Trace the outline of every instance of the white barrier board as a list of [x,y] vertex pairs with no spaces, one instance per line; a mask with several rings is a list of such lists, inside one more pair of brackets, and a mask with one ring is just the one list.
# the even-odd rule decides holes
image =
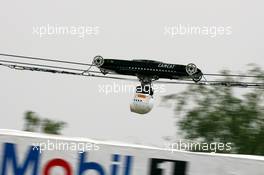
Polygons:
[[89,139],[77,138],[69,138],[61,136],[54,136],[42,134],[17,131],[4,130],[0,130],[0,175],[264,175],[264,157],[258,156],[227,155],[215,154],[195,153],[179,151],[173,153],[167,150],[158,148],[132,145],[120,144],[109,142],[103,142]]

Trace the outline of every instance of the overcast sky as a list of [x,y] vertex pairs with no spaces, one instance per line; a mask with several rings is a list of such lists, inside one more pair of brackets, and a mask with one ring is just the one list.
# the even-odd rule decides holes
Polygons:
[[[108,1],[44,0],[39,1],[31,0],[10,0],[1,2],[0,21],[0,52],[6,53],[90,63],[95,55],[101,55],[107,58],[126,59],[151,59],[178,64],[194,63],[205,73],[215,73],[223,69],[230,69],[237,73],[245,69],[248,63],[255,63],[260,66],[264,66],[263,55],[264,27],[263,23],[264,15],[263,7],[264,3],[260,0],[243,1],[235,0],[223,0],[219,1],[213,0],[190,1],[138,0],[131,1],[117,0]],[[36,111],[40,116],[65,121],[69,124],[62,134],[68,135],[146,144],[163,145],[162,136],[175,135],[175,118],[172,108],[167,108],[160,106],[160,96],[180,92],[186,86],[166,85],[166,93],[155,93],[155,106],[152,112],[146,115],[138,115],[130,112],[129,107],[133,94],[123,93],[106,95],[99,91],[99,86],[116,83],[123,85],[128,82],[111,80],[33,72],[15,71],[0,66],[0,81],[1,85],[0,98],[0,128],[17,129],[23,129],[23,113],[28,110]],[[96,34],[89,34],[82,38],[77,35],[71,34],[63,35],[59,34],[45,35],[41,37],[37,34],[37,28],[45,26],[64,26],[73,27],[84,26],[94,28]],[[214,37],[204,34],[198,34],[170,35],[167,30],[178,26],[223,27],[226,31]],[[0,59],[11,59],[5,56]]]

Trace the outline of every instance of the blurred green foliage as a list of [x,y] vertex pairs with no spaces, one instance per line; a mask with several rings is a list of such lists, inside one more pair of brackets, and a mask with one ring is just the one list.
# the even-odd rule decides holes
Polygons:
[[[185,139],[208,143],[217,142],[225,143],[230,142],[232,143],[232,149],[231,153],[258,155],[264,155],[264,88],[248,88],[241,90],[241,88],[233,87],[205,86],[189,85],[185,91],[175,94],[164,96],[163,100],[164,103],[168,103],[172,102],[175,103],[175,114],[178,119],[177,125],[179,125],[180,133]],[[264,76],[264,71],[257,66],[251,65],[249,69],[245,74],[257,76]],[[235,79],[229,76],[230,71],[221,71],[226,76],[220,81],[242,81],[242,79]],[[251,81],[258,83],[264,83],[264,78],[262,77],[252,78]]]
[[25,124],[24,129],[25,131],[34,132],[41,132],[49,134],[53,134],[60,135],[62,130],[65,128],[66,124],[65,122],[59,121],[55,121],[48,119],[45,118],[45,119],[40,118],[36,113],[31,111],[26,111],[24,117]]

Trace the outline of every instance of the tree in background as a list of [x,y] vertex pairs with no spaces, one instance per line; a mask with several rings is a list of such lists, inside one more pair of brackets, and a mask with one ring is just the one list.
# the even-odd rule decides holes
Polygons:
[[66,123],[61,121],[57,122],[53,121],[49,119],[44,119],[42,125],[42,131],[43,133],[54,134],[60,135],[61,134],[61,130],[66,126]]
[[[178,94],[169,95],[164,97],[164,102],[169,102],[171,101],[175,102],[175,113],[179,121],[178,123],[181,135],[186,139],[195,140],[208,143],[217,142],[225,143],[230,142],[232,143],[232,153],[259,155],[264,155],[264,89],[256,88],[246,88],[243,93],[234,89],[234,87],[204,86],[190,85],[186,90]],[[257,83],[264,83],[264,71],[258,67],[254,66],[247,72],[248,75],[261,76],[252,80]],[[226,75],[221,81],[237,81],[229,76],[229,71],[223,71],[222,73]]]
[[38,131],[49,134],[53,134],[60,135],[62,130],[65,128],[66,124],[65,122],[59,121],[55,121],[48,119],[41,119],[36,113],[31,111],[27,111],[25,114],[24,118],[25,122],[25,126],[24,130],[26,131],[33,132],[40,132]]
[[25,124],[25,126],[24,130],[26,131],[33,132],[37,132],[38,130],[38,128],[40,124],[40,119],[35,113],[31,111],[27,111],[24,116]]

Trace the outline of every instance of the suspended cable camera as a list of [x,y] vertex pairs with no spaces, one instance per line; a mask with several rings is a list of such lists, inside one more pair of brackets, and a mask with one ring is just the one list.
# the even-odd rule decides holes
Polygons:
[[96,56],[93,61],[93,64],[100,69],[101,72],[105,75],[111,72],[122,75],[136,76],[141,84],[140,86],[137,86],[135,94],[133,99],[130,105],[131,112],[133,112],[141,114],[145,114],[151,111],[153,107],[153,96],[154,92],[152,86],[152,82],[153,82],[161,78],[164,79],[191,79],[195,82],[199,82],[202,78],[203,75],[200,69],[197,68],[195,64],[191,63],[187,65],[169,64],[152,60],[125,60],[109,59],[105,59],[101,56]]
[[[201,80],[205,76],[228,76],[241,77],[264,78],[264,76],[238,75],[208,74],[204,74],[195,64],[191,63],[186,65],[170,64],[152,60],[127,60],[109,59],[105,59],[101,56],[95,56],[93,60],[92,64],[58,60],[25,56],[5,54],[0,54],[0,56],[4,56],[44,62],[54,62],[56,66],[44,64],[39,64],[5,60],[0,60],[0,65],[13,69],[20,70],[36,71],[45,72],[83,76],[121,80],[137,81],[141,84],[136,87],[136,91],[133,99],[130,105],[130,111],[140,114],[145,114],[151,111],[153,107],[154,99],[153,97],[154,93],[152,86],[153,82],[157,83],[176,84],[204,85],[233,87],[245,87],[243,88],[255,87],[264,88],[264,83],[240,82],[230,81],[232,82],[222,81],[213,81]],[[57,64],[61,64],[84,66],[87,68],[83,69],[74,67],[66,67],[58,65]],[[100,71],[91,70],[92,67],[97,67]],[[126,76],[133,76],[137,78],[135,80]],[[159,79],[167,79],[170,81],[162,81]]]

